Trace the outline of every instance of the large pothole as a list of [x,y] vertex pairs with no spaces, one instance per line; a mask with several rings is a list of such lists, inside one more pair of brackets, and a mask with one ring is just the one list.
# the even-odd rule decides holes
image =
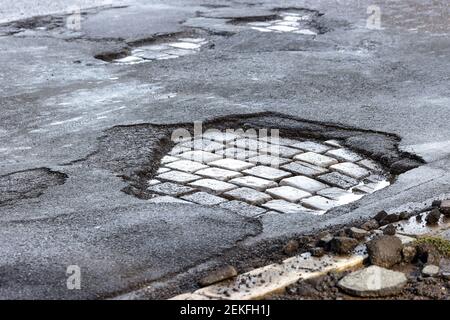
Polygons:
[[290,139],[267,135],[264,130],[260,133],[253,129],[246,130],[208,131],[200,135],[179,140],[167,155],[162,158],[161,165],[154,179],[150,180],[148,190],[160,195],[150,201],[157,202],[192,202],[204,205],[216,205],[250,216],[257,216],[268,212],[318,214],[322,214],[332,208],[355,201],[389,185],[389,176],[378,163],[342,146],[336,139],[322,142],[310,139]]

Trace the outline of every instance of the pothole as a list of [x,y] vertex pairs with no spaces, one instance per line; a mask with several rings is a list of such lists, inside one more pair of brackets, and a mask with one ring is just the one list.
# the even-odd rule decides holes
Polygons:
[[156,196],[149,201],[156,202],[182,202],[221,207],[252,217],[270,213],[299,213],[320,215],[335,207],[350,203],[389,185],[390,176],[378,163],[341,145],[338,140],[319,141],[312,139],[304,139],[280,138],[275,135],[269,135],[253,130],[245,130],[207,131],[199,136],[179,139],[167,155],[163,157],[155,177],[148,182],[148,191]]
[[198,53],[202,46],[209,42],[203,38],[185,37],[187,38],[179,38],[174,41],[164,42],[138,46],[128,52],[123,52],[115,54],[105,54],[96,56],[96,58],[109,62],[117,64],[136,64],[150,61],[159,60],[175,59],[182,56],[191,55]]
[[[317,12],[308,11],[303,12],[281,12],[273,19],[262,21],[255,21],[247,22],[244,24],[254,30],[262,32],[289,33],[293,33],[307,35],[316,35],[320,33],[320,30],[315,26],[314,19],[317,15]],[[238,23],[242,25],[242,22]]]

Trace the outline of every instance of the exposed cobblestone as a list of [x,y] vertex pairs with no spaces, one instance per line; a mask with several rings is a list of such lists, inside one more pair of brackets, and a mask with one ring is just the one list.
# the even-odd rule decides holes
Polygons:
[[269,200],[271,200],[271,197],[267,194],[266,193],[257,191],[251,188],[243,187],[244,188],[240,188],[233,190],[224,193],[224,196],[230,197],[234,199],[244,201],[253,204],[261,204]]

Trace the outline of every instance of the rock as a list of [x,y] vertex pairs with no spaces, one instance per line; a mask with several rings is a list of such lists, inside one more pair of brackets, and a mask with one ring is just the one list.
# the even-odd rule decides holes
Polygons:
[[329,246],[329,250],[332,252],[339,254],[348,254],[352,252],[359,243],[358,241],[352,238],[346,237],[335,237],[330,241]]
[[331,234],[327,233],[323,235],[322,235],[317,242],[316,245],[319,247],[327,248],[329,244],[329,243],[333,238],[333,236]]
[[312,256],[317,257],[321,257],[325,254],[325,250],[324,249],[320,247],[315,247],[317,248],[312,248],[310,251]]
[[199,285],[203,287],[225,280],[236,276],[237,276],[237,272],[235,268],[233,266],[227,265],[225,266],[219,267],[219,268],[211,272],[206,276],[201,279],[200,278]]
[[423,243],[416,246],[417,254],[417,258],[424,263],[437,265],[440,263],[441,257],[440,253],[437,250],[433,245],[427,243]]
[[289,240],[283,248],[283,252],[287,255],[293,255],[297,253],[299,249],[299,245],[298,241],[294,240]]
[[426,265],[422,270],[422,275],[426,277],[434,277],[438,275],[440,271],[440,269],[438,266],[434,265]]
[[379,227],[379,223],[374,219],[372,219],[364,223],[359,227],[362,229],[368,231],[376,229]]
[[405,246],[404,248],[403,246],[402,253],[403,261],[407,263],[411,263],[415,258],[417,253],[416,247],[412,246]]
[[402,258],[402,252],[403,246],[401,240],[395,236],[384,235],[375,238],[367,243],[367,249],[370,261],[372,264],[377,265],[381,267],[389,268],[396,264],[401,262]]
[[439,207],[442,214],[446,216],[450,216],[450,200],[445,200],[443,201],[442,201]]
[[442,201],[440,200],[434,200],[432,203],[432,207],[437,208],[439,208],[441,205]]
[[359,240],[361,240],[365,238],[368,234],[368,233],[366,230],[354,227],[347,229],[347,234],[352,238]]
[[351,295],[361,297],[383,297],[400,293],[407,282],[407,278],[403,273],[389,270],[376,266],[370,266],[370,267],[351,273],[340,280],[338,283],[339,288]]
[[338,231],[333,235],[336,237],[347,237],[347,234],[346,230],[342,229]]
[[440,210],[438,209],[434,209],[428,213],[425,219],[427,223],[428,224],[432,225],[437,224],[440,218],[441,214]]
[[388,225],[385,229],[384,227],[383,234],[386,235],[390,235],[392,236],[396,234],[396,227],[393,225],[392,224]]
[[387,215],[388,217],[388,213],[387,212],[383,210],[384,211],[380,211],[374,218],[377,222],[379,222],[383,220]]
[[398,222],[399,220],[399,215],[397,214],[389,214],[380,221],[379,222],[380,226],[386,225],[391,223]]
[[408,219],[411,215],[410,213],[406,212],[401,212],[399,215],[399,219],[401,220],[405,220]]

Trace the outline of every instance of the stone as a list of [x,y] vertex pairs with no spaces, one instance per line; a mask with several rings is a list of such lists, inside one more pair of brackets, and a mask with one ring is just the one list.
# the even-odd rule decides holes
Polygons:
[[312,177],[328,172],[328,169],[310,164],[305,162],[295,161],[281,166],[281,169],[292,172],[292,173]]
[[328,210],[334,207],[338,206],[338,204],[336,201],[320,196],[312,196],[314,197],[307,198],[302,200],[301,203],[307,207],[318,210]]
[[189,187],[174,183],[168,182],[164,183],[162,183],[151,186],[147,188],[147,190],[166,195],[175,196],[180,196],[191,192],[195,190],[194,189]]
[[240,148],[250,150],[257,151],[261,149],[264,149],[270,146],[267,141],[260,141],[249,138],[241,138],[229,144]]
[[278,168],[279,166],[287,163],[291,161],[288,159],[277,156],[267,155],[257,155],[259,156],[252,157],[248,159],[249,162],[262,165],[270,166]]
[[383,226],[392,223],[398,222],[399,220],[399,215],[397,214],[388,214],[388,215],[383,218],[383,219],[379,221],[380,226]]
[[373,239],[367,243],[367,249],[369,257],[370,262],[375,265],[382,267],[389,268],[396,264],[400,263],[402,259],[402,252],[403,246],[401,241],[397,236],[392,236],[382,235],[384,236],[379,236]]
[[330,241],[334,238],[333,237],[330,233],[326,232],[327,233],[321,234],[320,233],[319,238],[316,244],[319,248],[320,247],[328,249]]
[[338,163],[338,160],[335,159],[324,155],[312,152],[307,152],[295,156],[294,159],[297,160],[309,163],[317,166],[324,167],[328,167],[330,166]]
[[329,244],[329,249],[330,251],[335,253],[344,255],[349,254],[354,250],[359,243],[358,241],[352,238],[346,237],[333,237]]
[[363,159],[362,158],[362,157],[356,153],[352,151],[345,148],[340,148],[338,149],[334,149],[328,151],[324,154],[332,157],[342,161],[355,162]]
[[339,140],[333,139],[325,141],[324,140],[324,144],[334,147],[338,148],[342,147],[342,146]]
[[182,199],[196,203],[203,205],[216,205],[223,202],[227,201],[226,199],[204,192],[197,192],[192,194],[183,196]]
[[283,200],[271,200],[262,205],[264,207],[268,209],[278,211],[280,212],[289,214],[290,213],[299,213],[312,212],[312,211],[298,204],[296,204]]
[[166,173],[164,172],[169,172],[170,170],[171,169],[167,168],[161,167],[163,168],[159,168],[156,173],[159,174]]
[[353,227],[352,227],[347,230],[347,234],[351,237],[355,239],[360,240],[364,239],[368,234],[369,233],[365,230],[359,228]]
[[303,142],[299,142],[292,145],[292,147],[300,149],[306,151],[318,153],[323,153],[331,149],[331,147],[329,146],[314,142],[309,141],[305,141]]
[[167,180],[173,182],[182,183],[186,183],[194,181],[200,179],[201,177],[196,175],[184,172],[173,170],[169,171],[162,174],[160,174],[155,178],[162,180]]
[[203,150],[203,151],[216,153],[219,150],[224,150],[226,146],[222,143],[217,142],[205,139],[201,139],[200,138],[185,142],[184,142],[179,145],[190,148],[192,150]]
[[218,194],[237,188],[237,186],[233,184],[213,179],[201,179],[189,184],[192,186],[197,187],[204,190],[209,191],[213,193]]
[[374,219],[378,222],[382,221],[384,218],[388,216],[388,213],[385,211],[383,210],[379,212],[375,215]]
[[370,175],[370,172],[364,168],[361,167],[353,163],[349,162],[343,162],[345,163],[340,163],[330,166],[330,169],[336,170],[338,172],[356,179],[361,179]]
[[359,227],[367,231],[373,230],[379,228],[379,223],[374,219],[372,219],[364,223]]
[[422,270],[422,275],[425,277],[435,277],[439,275],[440,269],[438,266],[434,265],[426,265]]
[[226,132],[228,131],[223,132],[215,130],[207,130],[202,134],[202,138],[224,143],[228,143],[237,139],[241,137],[237,134],[232,132]]
[[314,257],[320,257],[324,256],[325,252],[324,248],[320,247],[315,247],[310,250],[311,255]]
[[172,150],[168,153],[172,156],[177,155],[177,156],[185,152],[187,152],[191,151],[191,149],[187,147],[184,147],[180,145],[177,145],[172,148]]
[[223,156],[226,158],[228,158],[240,160],[244,160],[250,157],[253,157],[257,155],[257,152],[249,150],[242,149],[240,148],[231,147],[224,150],[220,150],[215,152],[215,153]]
[[265,193],[257,191],[253,189],[245,187],[241,188],[240,188],[229,191],[224,193],[224,196],[232,198],[238,200],[247,202],[251,204],[261,204],[272,199],[270,196]]
[[162,182],[156,179],[152,179],[148,181],[148,185],[151,186],[161,183]]
[[206,152],[201,150],[192,150],[194,151],[189,151],[179,154],[179,157],[189,160],[195,161],[198,162],[207,163],[221,159],[224,160],[226,159],[222,159],[222,156],[210,152]]
[[243,171],[243,174],[244,173],[262,178],[272,180],[278,180],[291,176],[291,173],[277,169],[271,167],[265,166],[256,166],[249,169]]
[[219,168],[208,167],[208,168],[197,171],[196,174],[202,176],[219,180],[224,181],[226,181],[230,179],[242,176],[242,174],[238,172]]
[[392,236],[396,234],[396,227],[392,224],[390,224],[386,226],[383,230],[383,234],[386,235],[390,235]]
[[270,145],[260,148],[259,151],[261,153],[266,153],[266,154],[278,156],[286,158],[290,158],[300,153],[302,153],[302,151],[297,149],[291,148],[285,146],[277,145],[270,144]]
[[158,196],[153,198],[152,198],[147,202],[152,203],[181,203],[190,204],[190,202],[177,198],[170,196]]
[[275,198],[279,198],[290,202],[297,202],[304,198],[312,196],[311,195],[311,193],[295,188],[288,186],[280,186],[282,187],[271,188],[266,190],[266,192],[270,195]]
[[226,159],[222,159],[209,163],[209,165],[218,167],[234,171],[241,171],[250,168],[254,166],[254,164],[239,160],[235,159],[224,158]]
[[444,215],[446,216],[450,216],[450,200],[443,200],[445,201],[441,201],[439,208],[440,212]]
[[335,187],[330,187],[332,188],[328,188],[320,190],[316,193],[319,195],[333,200],[341,200],[344,198],[348,197],[353,196],[352,193],[343,189]]
[[165,156],[161,159],[161,164],[165,164],[179,160],[179,158],[172,156],[167,155]]
[[424,263],[437,265],[439,264],[441,260],[441,256],[440,254],[434,245],[427,243],[422,243],[416,246],[417,253],[416,257],[422,262]]
[[227,265],[217,268],[218,269],[212,271],[207,275],[199,280],[199,285],[203,287],[208,286],[215,283],[231,278],[237,276],[237,271],[233,266]]
[[402,252],[403,261],[407,263],[409,263],[413,262],[416,256],[417,252],[416,247],[411,245],[407,245],[403,247]]
[[432,209],[426,216],[425,221],[430,225],[434,225],[438,223],[441,215],[441,213],[439,209]]
[[289,186],[303,190],[308,192],[313,193],[326,188],[329,186],[313,179],[307,177],[301,176],[296,176],[294,177],[286,178],[282,180],[281,179],[280,186],[285,186],[283,185]]
[[299,243],[295,240],[289,240],[285,245],[283,248],[283,252],[287,255],[291,256],[295,254],[299,249]]
[[272,188],[277,186],[277,183],[273,181],[260,178],[252,176],[243,176],[241,177],[235,178],[229,181],[229,182],[237,185],[243,187],[247,187],[252,188],[259,191],[263,191],[268,188]]
[[178,161],[177,161],[166,164],[167,167],[173,169],[190,173],[192,173],[201,169],[207,168],[207,166],[198,162],[196,162],[188,160],[180,160]]
[[380,165],[376,162],[372,160],[368,159],[364,159],[362,160],[357,162],[357,164],[369,170],[374,171],[382,171],[382,169]]
[[403,289],[407,282],[406,275],[400,272],[393,271],[377,266],[371,266],[367,268],[353,272],[341,279],[338,283],[339,288],[348,294],[359,297],[382,297],[399,294]]
[[252,217],[252,218],[260,215],[266,212],[267,210],[256,206],[250,205],[244,202],[243,202],[235,200],[231,201],[227,201],[220,204],[218,205],[223,208],[239,214],[243,216]]
[[359,181],[355,179],[342,174],[337,172],[333,172],[325,174],[324,174],[317,177],[319,180],[330,185],[341,188],[342,189],[348,189],[358,184],[360,182]]

